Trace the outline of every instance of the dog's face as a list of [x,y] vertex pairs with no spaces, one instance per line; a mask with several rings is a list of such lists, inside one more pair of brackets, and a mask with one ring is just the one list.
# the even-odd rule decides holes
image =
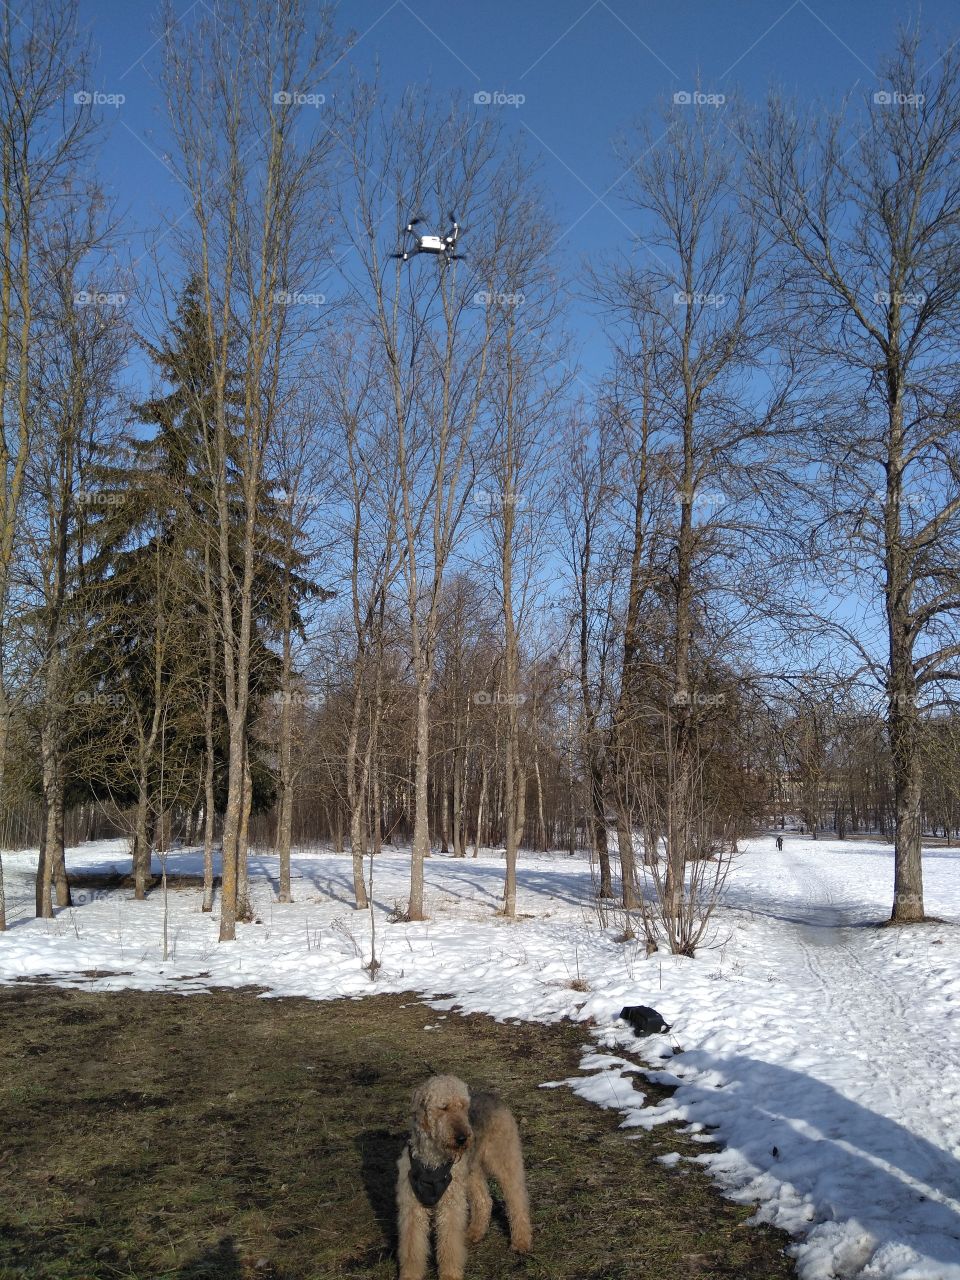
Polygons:
[[454,1158],[467,1151],[473,1139],[473,1132],[469,1119],[470,1098],[466,1085],[454,1077],[432,1077],[414,1093],[414,1126],[435,1150]]

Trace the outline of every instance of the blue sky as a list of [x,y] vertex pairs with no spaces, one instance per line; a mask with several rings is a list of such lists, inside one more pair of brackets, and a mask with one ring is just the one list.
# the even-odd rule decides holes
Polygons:
[[[439,91],[499,93],[525,99],[518,105],[494,106],[542,162],[541,175],[554,205],[562,250],[575,281],[583,255],[601,255],[629,245],[632,219],[617,197],[622,173],[610,145],[616,133],[678,91],[699,87],[709,93],[761,98],[774,82],[802,99],[836,101],[844,92],[864,92],[878,87],[877,67],[899,24],[914,17],[915,7],[888,0],[700,0],[474,0],[346,0],[339,8],[339,25],[358,34],[348,62],[368,74],[379,59],[382,80],[391,90],[427,80]],[[161,161],[165,123],[157,81],[159,6],[142,0],[80,0],[81,19],[90,29],[99,57],[95,88],[125,97],[121,106],[102,109],[109,125],[100,160],[104,182],[125,212],[133,258],[156,236],[165,216],[180,210],[180,192]],[[923,24],[941,49],[960,34],[960,15],[953,0],[925,0]],[[604,345],[597,321],[581,306],[574,318],[588,380],[603,368]],[[183,25],[195,21],[205,0],[176,0],[175,9]]]

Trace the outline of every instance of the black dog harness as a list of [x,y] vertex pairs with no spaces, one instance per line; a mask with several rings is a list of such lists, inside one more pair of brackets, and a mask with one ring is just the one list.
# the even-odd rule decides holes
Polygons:
[[409,1180],[417,1200],[426,1208],[432,1208],[436,1206],[446,1191],[452,1179],[453,1159],[435,1168],[424,1165],[408,1147],[410,1163]]

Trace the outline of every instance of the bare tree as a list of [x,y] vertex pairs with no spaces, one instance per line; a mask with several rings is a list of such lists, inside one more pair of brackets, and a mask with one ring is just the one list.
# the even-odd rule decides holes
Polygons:
[[64,835],[66,718],[79,697],[90,700],[90,691],[76,689],[72,675],[79,646],[89,644],[81,587],[85,555],[90,554],[83,535],[93,502],[114,497],[88,489],[93,464],[117,429],[117,376],[127,346],[119,311],[125,295],[90,280],[94,256],[102,249],[106,231],[100,220],[96,196],[88,196],[86,204],[48,229],[36,253],[49,284],[36,330],[42,340],[43,360],[34,371],[30,402],[37,433],[31,447],[27,494],[31,516],[24,530],[23,558],[33,604],[30,614],[40,690],[39,725],[42,787],[45,812],[44,841],[38,860],[36,899],[38,916],[52,916],[51,885],[55,883],[58,906],[69,905],[70,896],[65,864]]
[[[658,715],[657,686],[659,682],[655,629],[666,621],[660,602],[669,543],[672,487],[669,472],[656,448],[657,432],[653,416],[655,393],[653,377],[658,331],[655,319],[638,317],[639,323],[616,353],[617,364],[604,411],[610,415],[619,509],[622,513],[623,555],[627,565],[620,678],[612,716],[612,743],[617,800],[618,838],[623,904],[627,912],[637,904],[634,837],[640,758],[649,755],[645,739],[651,715]],[[645,862],[655,862],[659,841],[653,810],[647,805],[644,847]]]
[[645,828],[663,831],[667,850],[682,848],[689,853],[683,869],[683,889],[678,893],[669,859],[649,858],[646,863],[653,887],[652,897],[640,896],[638,902],[649,950],[655,949],[660,938],[665,938],[671,953],[692,956],[707,933],[712,915],[719,904],[732,863],[734,841],[716,837],[716,812],[709,797],[701,759],[689,768],[679,801],[670,775],[675,767],[676,740],[669,719],[662,726],[667,764],[667,784],[661,796],[655,788],[646,788],[639,806]]
[[[165,84],[175,152],[172,165],[188,193],[191,227],[180,237],[186,262],[199,268],[214,386],[214,404],[209,467],[214,493],[215,562],[228,741],[228,785],[222,844],[223,875],[220,938],[232,941],[237,919],[240,833],[243,819],[259,518],[271,435],[283,396],[284,363],[303,340],[307,309],[290,306],[291,297],[312,287],[325,251],[322,184],[333,139],[326,128],[310,126],[306,113],[319,104],[317,91],[335,46],[329,9],[322,9],[308,37],[302,0],[281,0],[267,12],[252,0],[231,0],[216,13],[209,12],[187,33],[168,11],[165,32]],[[242,497],[240,529],[231,495],[237,489]],[[239,405],[231,405],[233,374],[238,375]]]
[[744,130],[758,209],[785,252],[784,305],[811,358],[823,371],[812,439],[817,482],[804,490],[807,501],[818,505],[808,552],[821,565],[834,565],[836,588],[864,606],[851,625],[814,599],[810,607],[817,626],[845,640],[861,669],[875,679],[885,696],[896,809],[895,869],[892,920],[907,923],[924,917],[921,853],[922,705],[936,700],[960,676],[957,620],[960,615],[960,441],[957,428],[960,316],[960,59],[953,48],[925,69],[918,35],[904,34],[883,72],[889,88],[875,92],[861,111],[852,103],[827,118],[797,112],[775,98],[763,119]]
[[[477,294],[495,288],[498,264],[511,238],[511,227],[524,187],[522,168],[516,157],[499,158],[497,124],[473,110],[442,109],[424,93],[411,90],[394,114],[384,113],[375,90],[358,87],[345,128],[351,164],[344,219],[361,266],[363,287],[355,292],[358,314],[380,344],[388,369],[390,428],[393,434],[400,499],[400,538],[410,648],[416,685],[414,824],[408,918],[423,919],[423,863],[429,852],[430,703],[444,579],[464,532],[464,515],[474,471],[473,442],[487,394],[490,355],[500,312],[474,305]],[[413,212],[425,207],[438,223],[451,210],[470,228],[470,252],[467,264],[429,256],[390,264],[389,253]]]
[[389,415],[383,411],[383,396],[388,387],[377,346],[360,346],[353,334],[326,355],[322,379],[325,401],[346,461],[346,471],[337,487],[343,510],[342,537],[349,550],[349,584],[353,638],[349,723],[345,763],[355,901],[358,910],[369,906],[363,860],[366,849],[368,790],[376,771],[375,751],[383,712],[384,651],[388,596],[401,567],[398,536],[399,490],[395,468],[397,455],[389,436]]
[[520,690],[521,638],[532,618],[537,601],[546,532],[552,516],[549,502],[543,501],[544,479],[550,469],[551,442],[570,377],[564,358],[568,354],[558,328],[559,291],[543,250],[532,246],[549,238],[546,212],[529,197],[516,213],[511,233],[513,246],[500,257],[493,289],[481,295],[484,305],[500,313],[491,368],[489,459],[489,483],[477,492],[495,548],[503,619],[503,692],[506,726],[503,742],[505,837],[505,878],[502,914],[512,918],[516,913],[516,863],[524,827],[528,770],[521,751],[520,710],[528,696]]
[[578,695],[580,718],[579,746],[586,778],[592,844],[599,866],[599,897],[614,897],[608,844],[607,791],[610,757],[610,702],[617,624],[614,602],[616,579],[616,537],[613,519],[611,449],[604,421],[587,423],[577,416],[569,426],[564,462],[563,517],[565,537],[563,551],[571,577],[571,662]]
[[334,594],[312,581],[312,574],[324,550],[317,525],[324,509],[323,495],[330,464],[327,442],[320,432],[323,411],[321,399],[303,376],[295,383],[288,403],[279,414],[271,443],[271,461],[281,488],[267,503],[267,518],[263,538],[265,555],[279,566],[279,580],[270,582],[280,646],[280,708],[277,741],[279,800],[276,845],[279,861],[279,902],[291,902],[291,848],[294,796],[302,766],[294,756],[295,705],[300,682],[294,647],[305,638],[309,602],[329,599]]
[[[92,124],[90,113],[75,96],[77,85],[83,83],[90,66],[87,47],[79,38],[75,0],[55,0],[50,4],[6,5],[0,17],[0,205],[3,211],[0,232],[0,572],[0,655],[6,654],[11,575],[19,529],[26,471],[36,425],[33,411],[38,353],[37,300],[52,284],[38,260],[46,229],[71,202],[71,178],[86,156]],[[0,665],[0,783],[3,775],[12,708],[9,684]],[[5,928],[2,867],[0,863],[0,930]]]
[[667,917],[682,917],[686,859],[699,853],[687,845],[698,768],[696,742],[702,698],[697,681],[707,656],[749,625],[755,610],[743,605],[739,581],[762,522],[750,517],[750,504],[763,506],[766,496],[757,476],[764,475],[774,427],[780,426],[791,385],[789,363],[778,378],[770,376],[768,356],[777,326],[777,298],[760,271],[765,249],[756,213],[742,202],[740,167],[735,142],[717,107],[677,105],[621,145],[623,159],[632,161],[624,199],[644,223],[643,259],[614,270],[602,294],[633,332],[633,348],[641,362],[641,398],[656,432],[645,446],[673,476],[675,506],[659,588],[667,626],[664,659],[668,690],[664,711],[670,722],[666,868]]

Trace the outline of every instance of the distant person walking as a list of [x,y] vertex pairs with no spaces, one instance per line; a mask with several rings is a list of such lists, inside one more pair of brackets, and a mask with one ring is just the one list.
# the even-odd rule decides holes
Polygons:
[[776,836],[776,847],[778,851],[782,851],[783,847],[783,836]]

